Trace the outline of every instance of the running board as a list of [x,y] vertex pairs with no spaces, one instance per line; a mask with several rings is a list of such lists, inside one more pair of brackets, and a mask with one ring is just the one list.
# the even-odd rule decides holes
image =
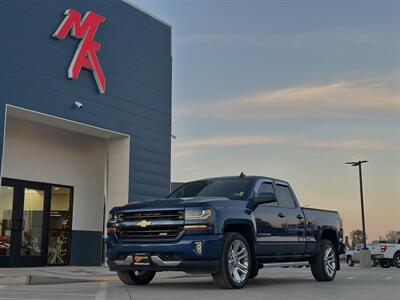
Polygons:
[[304,261],[302,262],[290,262],[272,263],[266,263],[262,264],[264,268],[284,267],[298,267],[309,266],[309,262],[308,261]]

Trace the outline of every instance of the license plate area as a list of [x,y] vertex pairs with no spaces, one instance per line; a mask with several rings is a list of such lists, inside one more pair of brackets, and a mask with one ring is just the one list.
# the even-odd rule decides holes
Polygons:
[[138,266],[147,266],[151,265],[151,255],[147,253],[135,253],[137,254],[132,254],[133,265]]

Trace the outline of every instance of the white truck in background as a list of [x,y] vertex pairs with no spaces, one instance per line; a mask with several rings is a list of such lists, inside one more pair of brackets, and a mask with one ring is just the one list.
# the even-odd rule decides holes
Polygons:
[[395,266],[400,269],[400,238],[397,238],[396,243],[373,243],[368,247],[371,254],[371,258],[375,261],[379,262],[379,265],[383,268],[390,268],[391,266]]

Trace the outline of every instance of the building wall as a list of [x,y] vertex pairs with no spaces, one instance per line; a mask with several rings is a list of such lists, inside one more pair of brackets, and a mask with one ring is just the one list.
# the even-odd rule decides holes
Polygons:
[[[146,199],[165,195],[169,193],[170,185],[171,79],[171,28],[121,0],[96,0],[91,1],[79,0],[22,0],[16,1],[0,0],[0,34],[2,38],[0,64],[0,116],[4,116],[6,103],[12,105],[87,124],[123,133],[130,135],[129,196],[130,200]],[[90,10],[102,15],[107,19],[98,29],[95,40],[102,44],[98,57],[106,77],[106,95],[100,95],[92,74],[89,70],[82,70],[77,80],[67,80],[67,70],[80,41],[69,37],[64,40],[58,40],[51,37],[64,18],[64,11],[69,8],[79,11],[83,15]],[[0,149],[3,145],[4,122],[0,120]],[[84,109],[77,109],[72,105],[77,99],[84,104]]]
[[9,178],[65,185],[74,187],[72,230],[97,231],[102,232],[103,228],[105,171],[106,157],[106,141],[102,139],[72,132],[8,116],[4,153],[3,170],[3,176]]
[[8,116],[7,121],[3,163],[3,176],[8,178],[74,186],[73,203],[71,249],[70,260],[72,265],[99,265],[102,258],[102,240],[104,221],[105,189],[105,174],[107,159],[107,140],[102,139],[49,126],[13,117]]

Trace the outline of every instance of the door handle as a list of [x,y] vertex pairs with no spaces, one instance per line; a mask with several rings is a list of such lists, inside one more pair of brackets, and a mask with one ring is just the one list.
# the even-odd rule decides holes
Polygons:
[[300,220],[302,220],[304,217],[303,216],[299,214],[298,216],[297,214],[297,218]]
[[280,213],[279,212],[278,217],[283,218],[286,216],[282,213]]

